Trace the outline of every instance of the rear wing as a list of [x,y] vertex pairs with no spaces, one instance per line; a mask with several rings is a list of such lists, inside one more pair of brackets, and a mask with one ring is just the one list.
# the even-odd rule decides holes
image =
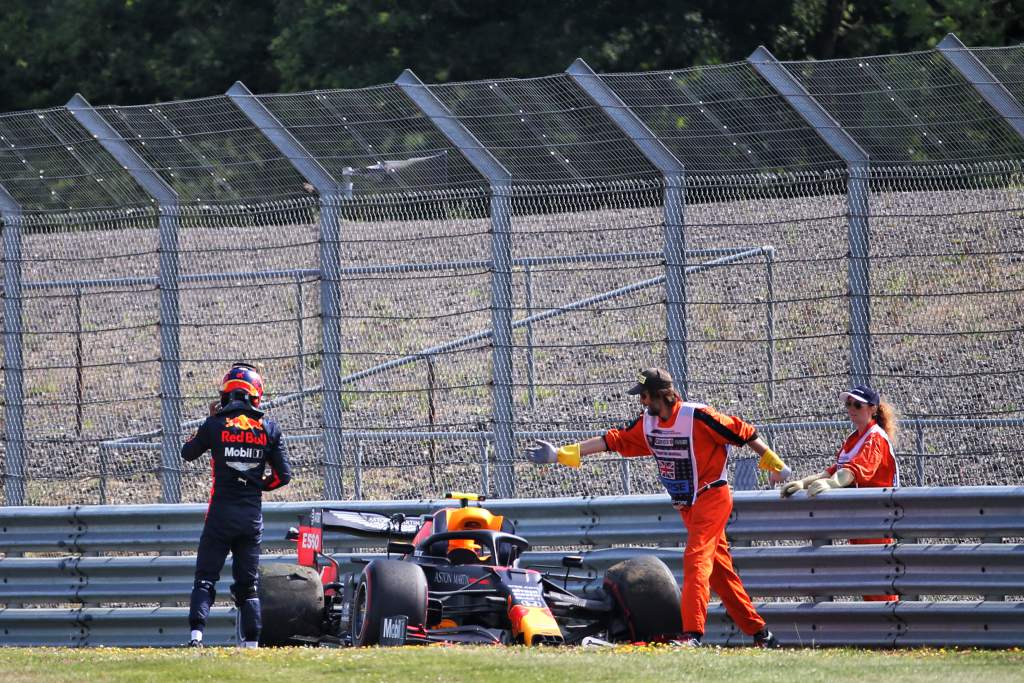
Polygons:
[[412,540],[422,524],[422,519],[418,517],[408,518],[401,514],[388,516],[378,513],[346,510],[328,509],[322,509],[322,526],[324,530],[339,531],[360,536],[380,538],[395,540]]
[[317,567],[317,555],[323,552],[323,530],[338,531],[353,535],[384,539],[388,541],[411,541],[424,522],[418,517],[408,519],[401,513],[389,516],[377,513],[345,510],[315,508],[302,518],[299,529],[290,528],[287,538],[297,542],[298,560],[299,565]]

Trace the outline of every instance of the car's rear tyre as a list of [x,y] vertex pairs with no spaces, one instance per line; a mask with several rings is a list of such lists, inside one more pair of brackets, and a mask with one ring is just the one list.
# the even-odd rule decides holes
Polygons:
[[313,568],[293,564],[277,563],[267,563],[260,566],[259,593],[262,617],[260,645],[294,645],[298,642],[291,640],[292,636],[320,637],[324,614],[324,593],[318,572]]
[[674,638],[681,632],[680,591],[670,569],[658,558],[652,555],[643,555],[615,564],[607,570],[604,580],[604,587],[612,596],[618,609],[621,622],[612,636],[618,639],[627,639],[633,641],[646,641],[659,638]]
[[374,645],[380,643],[382,622],[385,617],[405,616],[409,625],[424,625],[426,621],[428,589],[426,578],[421,567],[414,563],[395,560],[380,559],[370,562],[364,569],[356,588],[352,609],[352,639],[354,644],[360,646]]

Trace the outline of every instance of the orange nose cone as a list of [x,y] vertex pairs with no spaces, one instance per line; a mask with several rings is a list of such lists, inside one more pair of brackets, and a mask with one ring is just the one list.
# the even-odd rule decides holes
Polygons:
[[562,640],[563,636],[549,608],[545,607],[529,607],[522,605],[513,605],[509,610],[509,616],[514,636],[521,636],[524,645],[531,645],[546,641],[550,642]]

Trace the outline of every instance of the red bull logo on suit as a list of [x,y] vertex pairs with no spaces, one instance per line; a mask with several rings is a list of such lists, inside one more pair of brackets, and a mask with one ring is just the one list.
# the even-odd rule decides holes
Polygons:
[[244,414],[231,418],[225,420],[225,428],[236,428],[243,431],[264,431],[263,422],[259,419],[253,419]]
[[221,431],[221,444],[242,444],[262,446],[266,446],[268,442],[267,435],[261,420],[251,418],[242,414],[225,420],[225,429]]

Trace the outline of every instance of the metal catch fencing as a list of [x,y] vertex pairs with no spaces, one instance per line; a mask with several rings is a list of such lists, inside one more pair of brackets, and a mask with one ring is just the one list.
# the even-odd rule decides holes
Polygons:
[[[488,431],[468,432],[393,432],[377,430],[346,433],[343,438],[353,457],[337,466],[336,478],[342,498],[357,500],[384,500],[389,493],[409,498],[425,491],[471,490],[491,497],[495,489],[494,434]],[[654,494],[662,490],[651,460],[611,456],[589,456],[584,470],[549,468],[538,469],[524,463],[512,464],[512,491],[571,495],[578,490],[585,490],[591,495]],[[1012,478],[1013,464],[987,463],[997,474],[987,474],[978,470],[981,461],[951,459],[947,454],[938,454],[927,436],[957,429],[986,429],[1021,426],[1018,420],[901,420],[900,427],[915,437],[897,456],[904,486],[936,486],[952,480]],[[842,439],[848,424],[831,420],[814,423],[773,423],[762,426],[761,435],[769,442],[788,450],[794,433],[800,436],[826,435],[817,437],[822,442]],[[757,458],[741,453],[728,462],[728,478],[734,490],[754,490],[766,488],[766,473],[757,468]],[[119,449],[158,451],[158,443],[112,443],[101,446],[97,479],[99,504],[106,505],[108,480],[117,478],[111,471]],[[557,431],[553,432],[517,432],[521,440],[580,441],[603,433],[599,431]],[[802,472],[822,466],[817,458],[786,456],[791,465]],[[381,458],[378,451],[390,453],[397,447],[410,453],[410,461]],[[289,443],[320,442],[320,434],[286,437]],[[297,483],[310,495],[315,495],[319,481]]]
[[[786,645],[943,646],[1011,647],[1024,643],[1019,626],[1024,607],[1024,573],[1020,559],[1024,553],[1024,490],[1019,487],[947,487],[836,491],[810,500],[802,494],[786,501],[769,492],[738,492],[728,530],[736,568],[773,630]],[[195,557],[174,554],[195,549],[204,509],[197,505],[6,507],[0,513],[5,531],[0,551],[9,555],[0,562],[0,625],[6,645],[171,646],[183,643]],[[567,552],[579,552],[584,563],[567,585],[578,592],[598,587],[608,566],[638,554],[657,554],[681,581],[684,528],[664,496],[493,500],[488,506],[512,521],[535,548],[523,556],[524,566],[562,571],[560,561]],[[287,553],[263,556],[263,562],[295,562],[282,536],[314,503],[278,503],[265,507],[265,548]],[[337,501],[326,505],[386,513],[424,514],[453,501]],[[373,540],[328,532],[325,543],[338,560],[382,552]],[[706,639],[715,644],[743,644],[747,642],[717,604],[712,606]],[[206,640],[217,645],[231,643],[233,609],[223,602],[215,607]],[[898,542],[887,545],[829,545],[835,539],[893,536]],[[859,595],[895,594],[902,598],[894,603],[860,602]]]
[[401,498],[472,486],[501,497],[653,491],[644,473],[621,480],[621,464],[608,460],[580,472],[538,472],[523,465],[519,453],[537,433],[590,433],[630,419],[639,410],[623,390],[642,366],[667,366],[686,395],[754,422],[799,469],[819,469],[843,438],[836,392],[861,380],[877,386],[905,417],[899,456],[915,463],[919,482],[931,485],[999,484],[1020,481],[1022,301],[1023,47],[967,49],[951,34],[935,51],[828,61],[778,62],[763,47],[740,63],[646,73],[596,75],[582,60],[551,77],[426,85],[408,70],[392,84],[356,90],[254,95],[240,82],[222,96],[138,106],[92,106],[82,95],[55,109],[0,114],[0,219],[3,223],[3,401],[0,461],[3,505],[201,501],[206,497],[205,467],[180,463],[177,448],[202,414],[228,362],[244,359],[265,364],[271,413],[289,433],[296,481],[279,494],[292,499]]

